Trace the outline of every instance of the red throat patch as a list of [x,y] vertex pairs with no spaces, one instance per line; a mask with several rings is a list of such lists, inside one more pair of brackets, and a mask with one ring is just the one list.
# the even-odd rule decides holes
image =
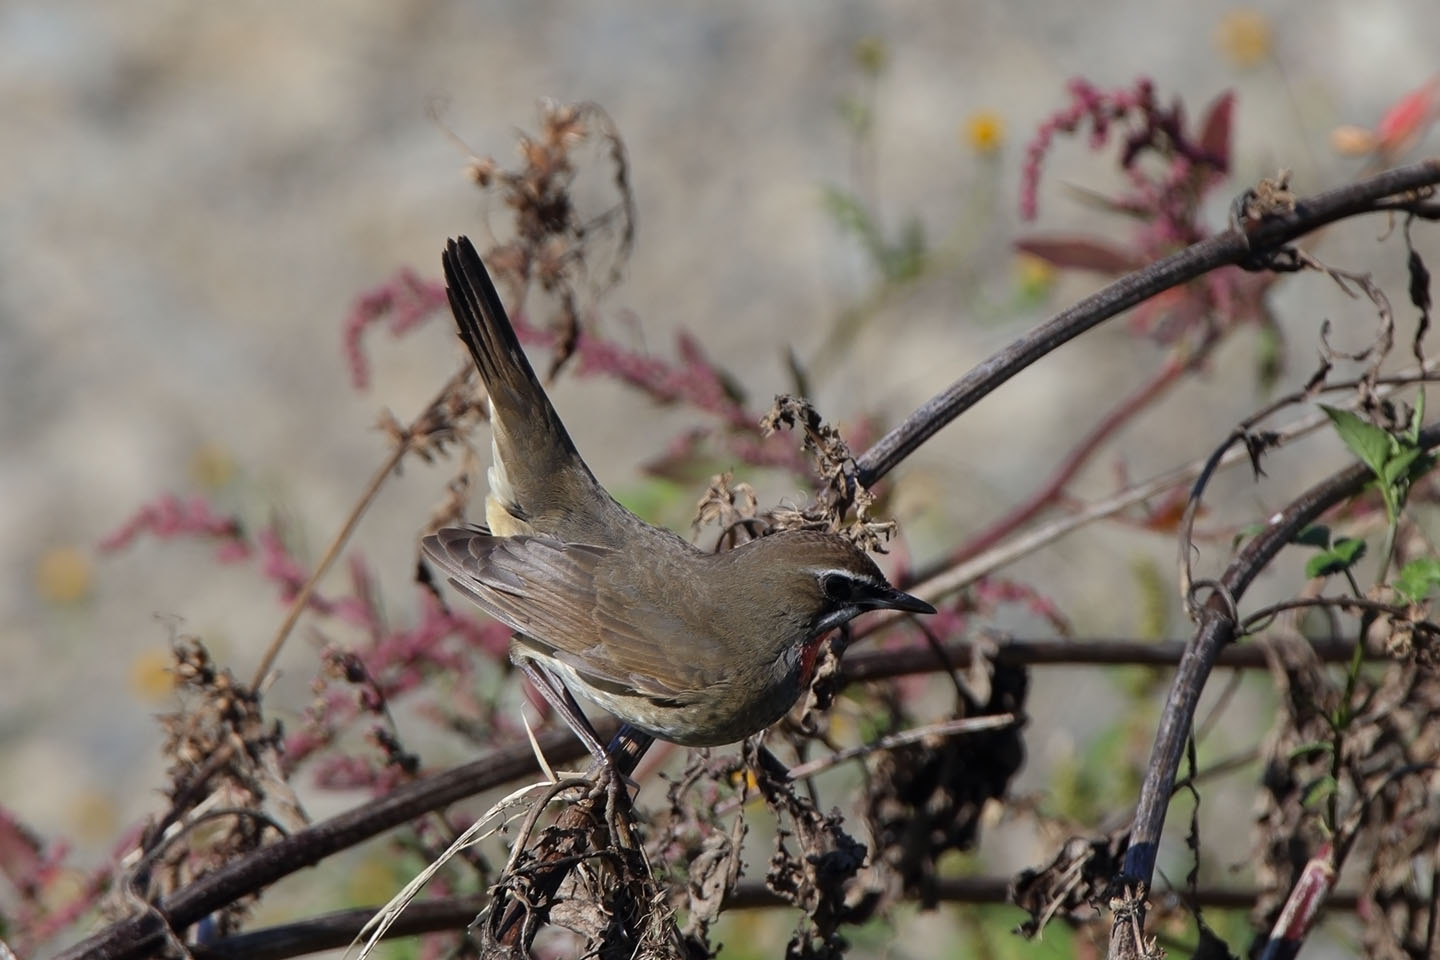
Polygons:
[[821,645],[830,634],[828,632],[806,642],[802,648],[800,662],[801,669],[800,678],[802,688],[807,688],[813,678],[815,665]]

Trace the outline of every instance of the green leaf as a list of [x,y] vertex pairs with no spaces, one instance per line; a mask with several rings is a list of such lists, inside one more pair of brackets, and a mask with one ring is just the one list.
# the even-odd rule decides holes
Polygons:
[[1242,527],[1233,535],[1231,546],[1232,550],[1236,548],[1245,540],[1259,535],[1269,528],[1269,524],[1264,522],[1256,522]]
[[1393,583],[1394,588],[1409,602],[1418,603],[1433,589],[1440,586],[1440,557],[1429,556],[1412,560],[1403,566]]
[[1418,459],[1423,455],[1424,451],[1416,447],[1403,447],[1389,458],[1384,464],[1380,474],[1381,482],[1392,487],[1401,481],[1408,481],[1408,475],[1411,468]]
[[1327,576],[1342,572],[1348,569],[1365,554],[1366,544],[1362,539],[1342,537],[1337,539],[1332,547],[1312,557],[1306,566],[1306,574],[1310,579]]
[[855,195],[839,187],[827,186],[823,188],[823,205],[840,230],[858,235],[869,245],[876,241],[878,233],[868,211]]
[[1405,438],[1410,446],[1418,445],[1425,406],[1425,393],[1423,389],[1417,394],[1416,405],[1412,412],[1412,416],[1406,432]]
[[1330,418],[1343,442],[1356,456],[1370,468],[1377,478],[1381,477],[1385,462],[1391,457],[1393,440],[1389,433],[1352,412],[1331,407],[1322,404],[1321,408]]
[[1327,798],[1337,791],[1337,783],[1334,777],[1327,775],[1310,784],[1303,794],[1302,806],[1309,807]]
[[1303,757],[1309,754],[1316,753],[1331,754],[1334,748],[1333,742],[1329,741],[1318,740],[1301,744],[1291,749],[1287,754],[1287,759],[1292,760]]
[[1327,549],[1330,545],[1330,529],[1324,524],[1311,524],[1296,533],[1291,540],[1291,544],[1313,547],[1320,549]]

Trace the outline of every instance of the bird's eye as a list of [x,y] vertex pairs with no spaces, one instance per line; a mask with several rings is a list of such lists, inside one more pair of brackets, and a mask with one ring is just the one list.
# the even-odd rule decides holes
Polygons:
[[834,573],[824,574],[820,579],[820,584],[822,592],[827,599],[838,604],[849,604],[854,602],[858,594],[856,582],[852,578],[842,574]]

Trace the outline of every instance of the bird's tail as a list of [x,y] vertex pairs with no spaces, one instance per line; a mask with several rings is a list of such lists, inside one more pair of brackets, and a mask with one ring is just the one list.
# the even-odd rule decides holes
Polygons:
[[489,475],[490,493],[486,514],[491,526],[503,535],[522,531],[493,512],[497,506],[523,527],[529,514],[549,509],[552,489],[562,475],[573,475],[576,470],[589,473],[526,356],[485,267],[469,238],[450,240],[442,257],[449,301],[462,339],[469,349],[491,401],[493,462]]

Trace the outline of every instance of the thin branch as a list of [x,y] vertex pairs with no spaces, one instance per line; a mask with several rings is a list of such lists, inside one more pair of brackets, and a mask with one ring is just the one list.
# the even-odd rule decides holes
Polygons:
[[[1001,639],[988,658],[996,664],[1035,666],[1103,666],[1116,665],[1172,667],[1180,663],[1186,648],[1185,641],[1154,641],[1119,639]],[[887,679],[948,669],[928,646],[893,650],[848,651],[841,663],[840,681],[842,685]],[[1216,666],[1244,669],[1265,669],[1268,665],[1263,648],[1254,644],[1228,646],[1219,652]],[[1354,654],[1354,639],[1326,639],[1313,641],[1310,650],[1318,660],[1328,663],[1348,663]],[[955,669],[969,668],[977,657],[977,645],[964,640],[944,645],[943,652]]]
[[[164,899],[159,906],[174,928],[183,929],[219,906],[256,891],[300,869],[419,816],[475,794],[536,773],[536,759],[528,743],[511,745],[463,766],[412,783],[237,860]],[[1169,667],[1182,660],[1184,643],[1129,640],[1010,640],[1001,643],[991,656],[997,662],[1035,665],[1118,664]],[[841,683],[848,684],[948,669],[931,648],[917,648],[895,651],[854,651],[842,661]],[[160,934],[152,916],[122,920],[61,954],[57,960],[78,960],[82,957],[125,958],[144,956]],[[538,735],[547,758],[559,764],[584,757],[584,747],[565,730],[554,730]],[[1266,666],[1262,650],[1255,645],[1229,646],[1219,653],[1220,666],[1255,669]],[[1324,640],[1312,645],[1316,656],[1326,662],[1346,662],[1354,654],[1352,641]],[[976,645],[960,642],[946,645],[944,660],[956,668],[968,667],[976,654]]]
[[[1227,569],[1200,610],[1201,619],[1196,635],[1187,647],[1169,691],[1142,786],[1123,868],[1123,883],[1150,888],[1165,817],[1185,743],[1188,738],[1201,691],[1222,649],[1234,640],[1238,626],[1235,605],[1253,580],[1298,533],[1330,508],[1361,491],[1373,476],[1367,466],[1358,462],[1302,493],[1238,554]],[[1440,445],[1440,424],[1433,423],[1421,431],[1418,446],[1425,450]],[[1113,952],[1124,931],[1114,930],[1111,943]],[[1143,902],[1138,920],[1143,924]]]
[[[1096,501],[1008,540],[986,552],[918,575],[915,581],[899,584],[910,592],[934,602],[1003,567],[1030,554],[1099,519],[1109,517],[1167,491],[1193,482],[1209,467],[1209,455],[1133,485],[1102,500]],[[1376,397],[1385,398],[1401,387],[1434,380],[1440,367],[1440,358],[1378,380],[1386,389],[1378,390]],[[1318,410],[1270,432],[1278,446],[1330,424],[1330,419]],[[853,632],[856,641],[882,629],[902,614],[880,612],[871,615]],[[1251,426],[1308,395],[1306,391],[1297,391],[1270,404],[1247,419]],[[1212,469],[1217,472],[1249,461],[1248,453],[1243,447],[1228,449]],[[1361,377],[1320,387],[1319,392],[1354,390],[1361,382]],[[1354,409],[1361,403],[1358,395],[1332,404],[1340,409]]]
[[823,756],[790,768],[789,779],[796,780],[811,777],[846,762],[863,757],[880,750],[887,750],[932,738],[937,739],[1014,726],[1019,720],[1013,712],[955,719],[905,730]]
[[[391,793],[301,831],[238,859],[162,899],[156,906],[172,930],[182,930],[217,909],[335,853],[431,811],[535,772],[536,762],[528,741],[493,751],[476,760],[440,774],[403,785]],[[164,936],[155,910],[113,924],[59,954],[56,960],[127,960],[150,955]],[[560,764],[585,755],[584,746],[565,728],[542,733],[538,738],[548,758]],[[613,725],[601,731],[613,734]]]
[[1288,611],[1318,608],[1386,615],[1402,619],[1409,612],[1406,603],[1385,603],[1355,596],[1313,596],[1294,598],[1272,604],[1246,616],[1239,626],[1245,632],[1253,632],[1256,624],[1268,620]]
[[[537,773],[536,759],[528,743],[516,743],[452,770],[419,780],[241,858],[164,899],[160,907],[176,929],[184,928],[230,900],[253,893],[292,873],[412,819],[478,793]],[[1183,657],[1182,641],[1104,640],[1007,640],[991,654],[995,662],[1038,666],[1127,664],[1158,667],[1174,666]],[[852,651],[842,662],[841,683],[848,684],[930,672],[970,666],[976,653],[976,645],[960,642],[944,646],[944,662],[929,647],[890,651]],[[152,918],[128,918],[109,927],[63,953],[56,960],[78,960],[82,957],[123,958],[143,956],[159,933]],[[547,759],[562,764],[584,757],[584,747],[565,730],[550,730],[538,736]],[[1255,670],[1265,666],[1263,652],[1255,645],[1229,646],[1219,656],[1219,665]],[[1353,654],[1352,641],[1324,640],[1313,643],[1314,655],[1326,662],[1347,662]],[[613,726],[599,731],[608,737]]]
[[1263,265],[1265,256],[1279,251],[1286,244],[1322,226],[1347,217],[1376,211],[1378,204],[1402,194],[1440,183],[1440,160],[1430,160],[1398,168],[1297,201],[1293,213],[1266,217],[1242,233],[1231,228],[1115,281],[1027,333],[962,376],[959,380],[919,407],[856,460],[855,480],[862,486],[871,487],[944,426],[1027,366],[1080,334],[1151,297],[1225,265]]
[[[348,946],[378,907],[357,907],[305,920],[237,934],[212,943],[187,945],[197,960],[278,960]],[[386,939],[465,929],[489,901],[485,894],[466,894],[414,902],[387,932]],[[997,876],[937,878],[927,895],[940,902],[996,906],[1007,904],[1010,878]],[[1249,910],[1267,891],[1256,888],[1202,888],[1194,892],[1193,901],[1199,907],[1224,910]],[[723,910],[791,909],[791,905],[757,880],[741,882],[725,900]],[[1351,913],[1358,908],[1360,897],[1355,892],[1333,894],[1327,901],[1328,908]]]
[[470,374],[471,365],[468,360],[461,370],[450,377],[409,429],[404,431],[355,504],[315,569],[293,599],[285,619],[262,656],[251,684],[251,689],[259,691],[280,651],[306,608],[319,582],[329,570],[358,527],[360,521],[379,493],[385,481],[412,449],[415,441],[422,434],[415,428],[432,414],[439,406]]
[[1153,408],[1157,399],[1179,382],[1185,372],[1194,368],[1209,355],[1209,349],[1199,349],[1184,360],[1173,354],[1148,380],[1126,397],[1069,451],[1043,486],[980,533],[966,541],[953,557],[956,562],[968,559],[998,544],[1058,500],[1070,482],[1101,448],[1104,443],[1134,417]]

